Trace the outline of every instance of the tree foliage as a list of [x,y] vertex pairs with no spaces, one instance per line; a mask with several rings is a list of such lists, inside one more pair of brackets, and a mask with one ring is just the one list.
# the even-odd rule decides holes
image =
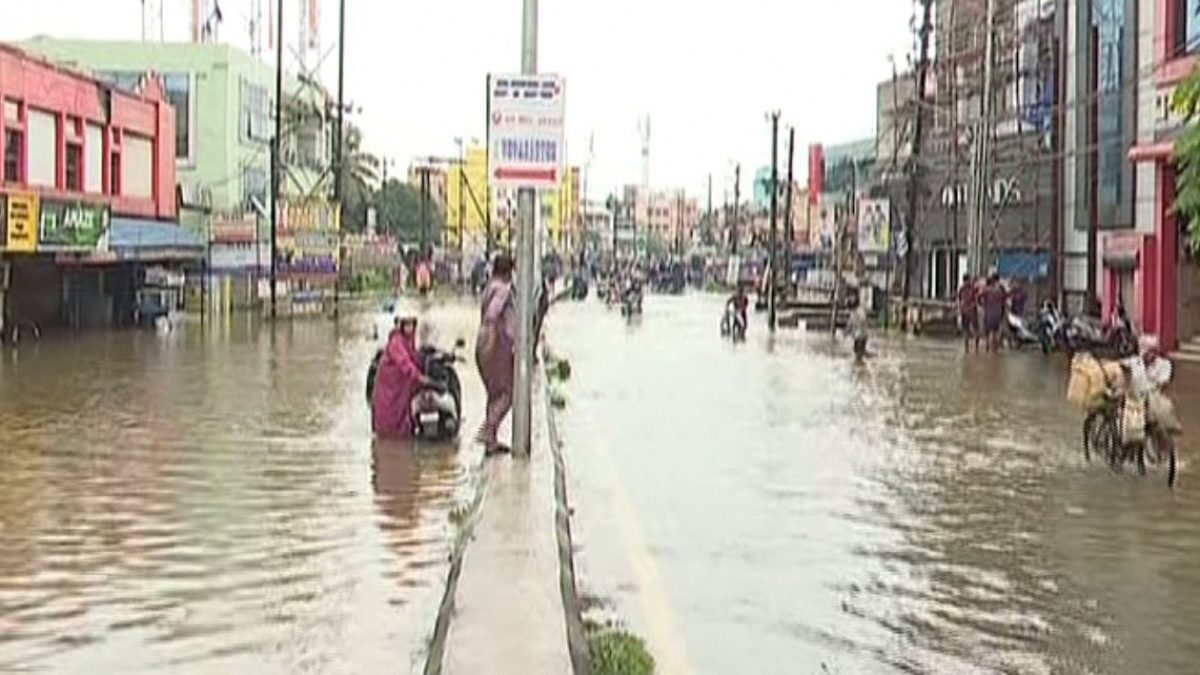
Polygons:
[[1196,118],[1200,110],[1200,67],[1194,67],[1185,79],[1178,84],[1173,94],[1171,104],[1174,112],[1183,117],[1183,125],[1175,141],[1173,154],[1177,167],[1177,187],[1174,207],[1176,214],[1186,222],[1187,244],[1192,253],[1200,253],[1200,121]]
[[[401,241],[408,243],[417,243],[421,241],[422,223],[422,196],[418,188],[394,179],[390,179],[374,193],[372,202],[376,210],[378,223],[389,233]],[[429,224],[429,243],[439,242],[445,223],[445,215],[432,199],[425,198],[425,211]]]
[[347,231],[358,233],[365,231],[367,219],[367,210],[373,199],[373,186],[377,181],[379,159],[363,150],[361,129],[353,125],[348,125],[344,145],[344,159],[341,169],[344,192],[342,200],[342,223]]

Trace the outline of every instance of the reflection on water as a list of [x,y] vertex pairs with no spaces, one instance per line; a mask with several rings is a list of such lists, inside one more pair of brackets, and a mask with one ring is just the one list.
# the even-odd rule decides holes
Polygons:
[[[651,298],[642,324],[632,330],[594,305],[567,307],[552,319],[556,346],[574,362],[571,401],[563,422],[570,459],[582,573],[591,592],[612,598],[641,632],[654,640],[664,613],[645,600],[666,596],[696,672],[817,673],[1194,673],[1200,657],[1200,567],[1194,565],[1200,550],[1199,496],[1186,470],[1177,491],[1166,490],[1164,476],[1120,476],[1082,461],[1079,414],[1064,403],[1066,362],[1034,353],[962,357],[956,344],[900,340],[878,345],[880,357],[854,366],[846,344],[832,345],[827,337],[782,332],[771,341],[756,321],[745,345],[730,345],[717,337],[720,299],[684,298]],[[638,588],[646,562],[633,552],[626,527],[610,518],[614,485],[605,483],[604,458],[615,465],[614,480],[629,494],[665,590]],[[1200,372],[1181,372],[1174,394],[1182,414],[1200,409]],[[1185,457],[1195,439],[1185,438]]]
[[[256,329],[249,321],[206,328],[195,324],[168,336],[134,332],[86,335],[0,354],[0,672],[112,673],[313,672],[402,672],[418,669],[441,591],[449,542],[448,513],[467,491],[469,452],[372,442],[362,382],[373,347],[369,316],[333,323],[316,320]],[[467,306],[433,310],[433,318],[450,331],[467,331],[473,314]]]

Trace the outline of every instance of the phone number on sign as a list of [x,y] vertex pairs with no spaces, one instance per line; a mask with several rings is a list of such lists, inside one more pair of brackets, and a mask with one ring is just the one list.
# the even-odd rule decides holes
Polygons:
[[500,151],[501,159],[506,162],[553,163],[558,162],[557,141],[553,140],[533,139],[503,139],[500,144]]

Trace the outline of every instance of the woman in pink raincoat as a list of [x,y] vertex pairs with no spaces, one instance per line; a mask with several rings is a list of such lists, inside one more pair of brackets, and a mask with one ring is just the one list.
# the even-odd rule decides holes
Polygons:
[[426,379],[421,373],[415,340],[417,322],[415,318],[401,320],[398,327],[391,331],[376,377],[372,403],[372,425],[376,436],[394,438],[409,438],[413,430],[411,412],[412,400],[418,388]]
[[514,372],[514,350],[517,323],[512,283],[513,262],[510,256],[501,254],[494,260],[491,277],[481,295],[481,321],[476,344],[476,360],[487,396],[486,416],[477,438],[485,447],[488,454],[509,450],[497,440],[498,429],[513,404]]

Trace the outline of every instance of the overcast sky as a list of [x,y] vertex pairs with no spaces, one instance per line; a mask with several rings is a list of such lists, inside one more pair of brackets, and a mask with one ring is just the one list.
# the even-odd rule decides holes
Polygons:
[[[585,164],[589,135],[596,139],[590,191],[595,199],[614,186],[640,180],[638,118],[648,114],[652,118],[651,183],[656,188],[681,187],[702,196],[707,174],[713,173],[714,200],[720,201],[732,178],[732,163],[742,161],[744,194],[754,167],[770,163],[770,129],[764,114],[776,108],[797,131],[796,172],[805,173],[805,149],[810,142],[834,143],[873,135],[876,83],[890,76],[889,53],[903,69],[912,45],[909,24],[913,9],[911,0],[740,0],[733,2],[670,0],[541,0],[539,70],[564,74],[568,81],[568,161]],[[356,119],[365,131],[368,150],[393,158],[401,171],[413,156],[455,154],[454,137],[484,137],[485,74],[520,69],[521,0],[348,0],[346,97],[364,110]],[[15,40],[42,34],[73,38],[140,39],[142,0],[1,0],[0,39]],[[249,45],[248,11],[252,0],[219,0],[225,17],[220,39],[243,46]],[[163,0],[167,39],[187,39],[189,0]],[[335,46],[337,0],[322,0],[322,39],[327,49]],[[295,43],[299,0],[285,0],[285,38]],[[333,55],[322,70],[331,92],[336,86]],[[781,131],[781,168],[784,160],[786,133]]]

